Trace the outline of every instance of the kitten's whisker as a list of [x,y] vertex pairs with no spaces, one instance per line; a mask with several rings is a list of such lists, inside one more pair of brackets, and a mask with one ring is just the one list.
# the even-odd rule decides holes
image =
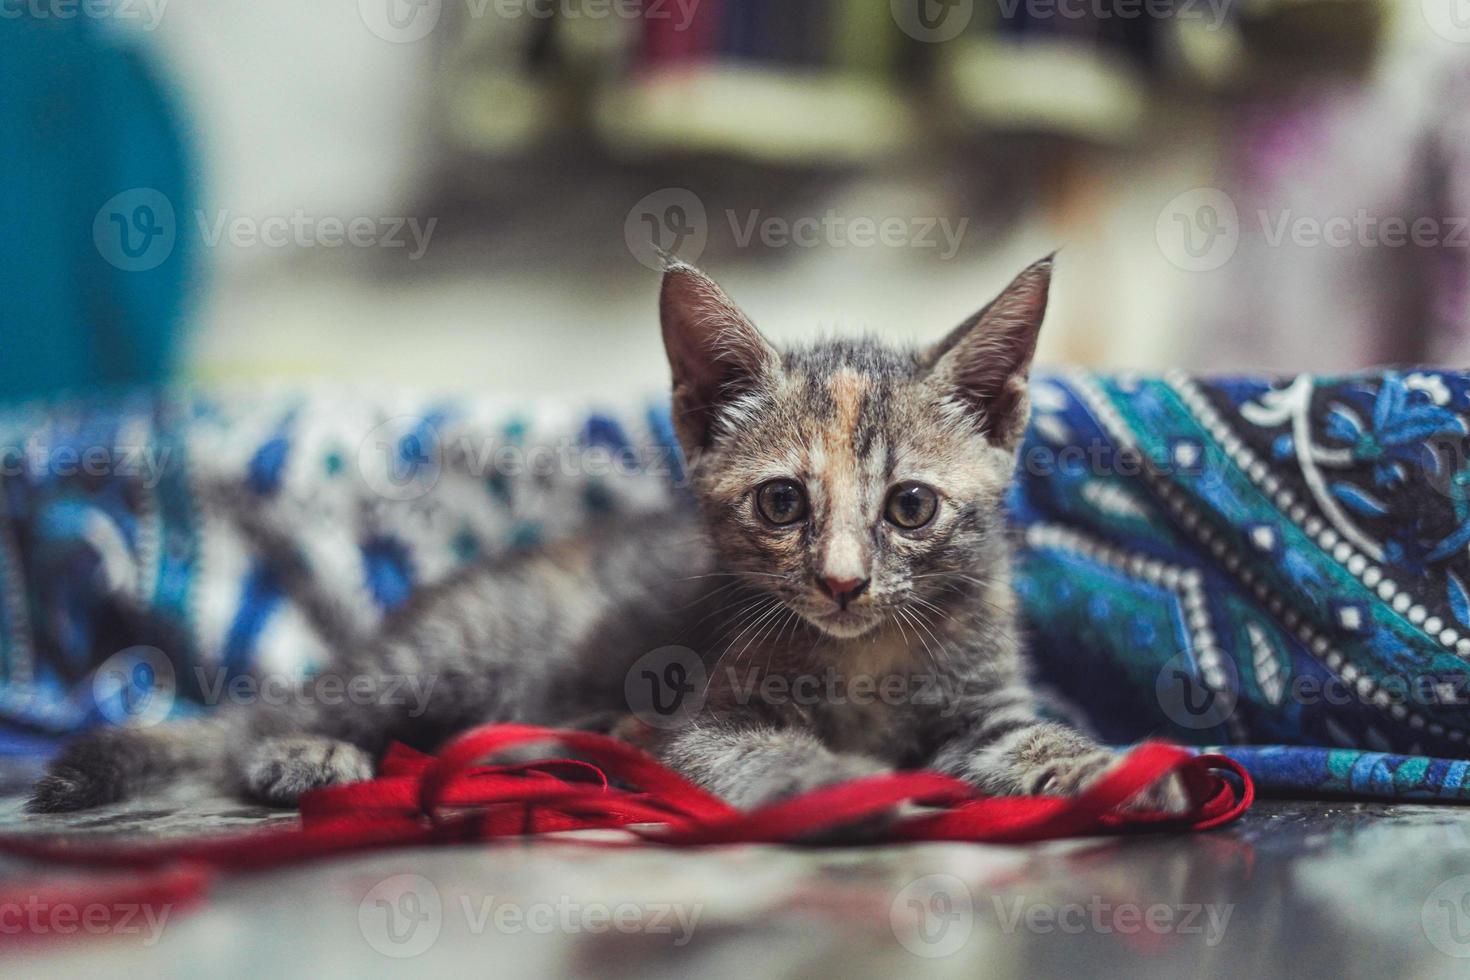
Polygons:
[[692,625],[687,632],[694,630],[713,617],[729,612],[734,609],[728,618],[721,623],[717,630],[721,630],[754,604],[766,596],[762,593],[758,593],[753,596],[738,596],[727,603],[707,613]]
[[921,610],[908,610],[914,621],[925,630],[934,641],[939,650],[941,657],[935,657],[931,652],[931,659],[934,659],[936,668],[940,667],[939,659],[943,659],[943,669],[952,669],[952,663],[944,644],[936,634],[933,628],[933,624],[927,619]]
[[904,641],[906,647],[909,647],[909,640],[901,622],[896,615],[899,607],[895,607],[888,615],[891,620],[898,628]]
[[895,611],[915,627],[915,634],[920,640],[935,670],[941,669],[938,661],[926,638],[918,630],[919,624],[910,611],[901,606]]
[[773,597],[765,594],[761,594],[746,604],[737,612],[720,625],[719,631],[723,633],[732,630],[741,629],[766,610],[767,605],[779,601]]
[[765,602],[757,606],[754,611],[744,616],[740,621],[739,630],[727,644],[717,660],[717,664],[723,661],[735,644],[743,637],[772,611],[780,606],[779,600],[775,597],[765,596]]
[[[764,638],[769,631],[779,625],[783,620],[778,617],[770,620],[769,624],[754,636],[747,643],[747,647],[754,645],[758,645]],[[737,666],[745,651],[743,649],[741,654],[737,655],[736,660]],[[785,611],[789,612],[789,608]]]
[[[772,607],[751,626],[742,632],[742,636],[753,629],[761,626],[771,620],[784,606],[777,600],[773,600]],[[738,668],[742,658],[758,637],[764,635],[766,629],[762,628],[759,632],[752,635],[736,656],[733,665]],[[731,646],[741,638],[737,636],[736,641],[732,641]]]

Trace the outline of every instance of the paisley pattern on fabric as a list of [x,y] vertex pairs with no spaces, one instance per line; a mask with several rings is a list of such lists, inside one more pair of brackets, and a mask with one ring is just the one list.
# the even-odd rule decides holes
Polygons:
[[[1230,748],[1267,790],[1459,800],[1470,747],[1470,375],[1417,371],[1337,378],[1250,379],[1052,375],[1034,381],[1034,416],[1010,502],[1018,544],[1016,582],[1043,683],[1080,709],[1102,737],[1119,744],[1150,736]],[[358,642],[415,589],[469,563],[668,504],[683,478],[663,404],[627,404],[597,412],[487,398],[444,399],[402,392],[277,389],[157,392],[0,412],[0,751],[34,751],[85,725],[194,712],[228,698],[228,683],[256,672],[308,674],[336,644]]]
[[[1470,505],[1470,377],[1414,371],[1344,378],[1249,379],[1053,377],[1036,382],[1041,391],[1011,504],[1023,541],[1017,579],[1043,678],[1080,707],[1107,740],[1123,742],[1152,734],[1193,743],[1316,746],[1340,750],[1330,753],[1275,749],[1238,755],[1267,787],[1392,796],[1458,796],[1461,766],[1406,764],[1417,757],[1463,758],[1470,724]],[[1393,779],[1354,775],[1360,756]]]

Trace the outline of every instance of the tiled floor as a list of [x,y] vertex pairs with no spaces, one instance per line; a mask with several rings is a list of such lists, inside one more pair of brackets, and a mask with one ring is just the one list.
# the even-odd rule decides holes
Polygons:
[[[1464,977],[1470,967],[1470,810],[1448,807],[1266,801],[1233,828],[1194,837],[1078,841],[1027,847],[945,845],[819,850],[738,846],[688,853],[563,841],[413,850],[364,856],[221,880],[203,908],[139,920],[127,934],[57,940],[5,953],[5,976],[376,976],[390,970],[503,978],[563,976],[681,976],[1227,977]],[[0,830],[106,835],[139,830],[174,834],[293,818],[186,790],[62,819],[25,817],[14,793],[0,802]],[[11,886],[33,877],[36,868],[0,863],[0,880]]]

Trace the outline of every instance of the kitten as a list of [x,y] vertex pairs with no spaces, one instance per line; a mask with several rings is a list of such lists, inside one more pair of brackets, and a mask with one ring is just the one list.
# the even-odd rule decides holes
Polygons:
[[[1026,269],[997,299],[929,350],[897,349],[869,339],[829,340],[787,351],[772,346],[712,280],[688,265],[670,262],[661,293],[662,332],[672,370],[674,423],[689,466],[694,499],[654,518],[471,569],[414,597],[379,639],[362,649],[345,650],[327,676],[362,691],[388,692],[406,675],[435,678],[426,712],[414,717],[399,698],[355,698],[352,706],[331,707],[309,694],[323,678],[307,681],[293,703],[222,713],[204,722],[87,732],[66,747],[33,790],[32,811],[71,810],[111,801],[185,771],[215,772],[253,799],[289,806],[310,789],[372,777],[375,757],[392,739],[430,746],[474,725],[504,720],[570,726],[591,718],[619,718],[615,730],[739,807],[752,807],[835,782],[898,768],[923,767],[951,773],[993,794],[1077,794],[1116,757],[1075,730],[1039,718],[1018,632],[1002,503],[1028,417],[1028,376],[1053,272],[1049,257]],[[673,678],[705,677],[681,723],[668,725],[630,705],[638,658],[666,646],[689,652]],[[1153,805],[1180,806],[1179,787],[1157,790]]]

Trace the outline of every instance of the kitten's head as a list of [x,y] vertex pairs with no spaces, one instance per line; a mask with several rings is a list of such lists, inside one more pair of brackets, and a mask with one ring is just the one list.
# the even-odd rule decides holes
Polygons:
[[663,336],[673,371],[674,422],[721,562],[830,636],[859,637],[925,602],[940,604],[975,575],[980,556],[993,553],[1002,531],[1000,508],[1029,414],[1027,378],[1047,300],[1053,262],[1049,257],[1028,268],[994,301],[928,350],[892,347],[871,339],[835,340],[783,351],[773,347],[713,281],[691,266],[675,263],[665,273],[661,301]]

